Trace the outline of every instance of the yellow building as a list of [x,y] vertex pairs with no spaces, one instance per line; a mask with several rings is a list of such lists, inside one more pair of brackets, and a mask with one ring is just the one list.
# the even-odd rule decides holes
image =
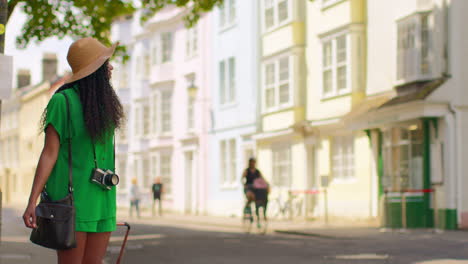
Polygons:
[[[305,57],[305,14],[306,0],[275,0],[273,1],[261,1],[260,13],[261,21],[261,58],[260,70],[261,74],[260,83],[260,117],[259,132],[254,136],[259,168],[272,185],[271,199],[281,198],[285,201],[288,190],[300,190],[307,187],[306,172],[306,151],[304,143],[303,124],[305,120],[305,86],[306,82]],[[275,209],[276,203],[271,203],[272,215],[276,214]]]
[[19,142],[19,122],[20,100],[19,92],[14,92],[10,99],[2,102],[0,132],[0,188],[3,193],[3,200],[5,203],[9,203],[13,200],[17,200],[19,195],[18,183],[19,171],[18,172],[19,154],[18,150]]
[[59,88],[63,84],[66,77],[57,77],[56,73],[57,65],[55,54],[45,54],[43,61],[44,70],[43,77],[44,81],[37,85],[29,85],[18,88],[11,99],[6,101],[2,111],[2,120],[0,138],[1,155],[0,170],[0,186],[5,198],[5,203],[10,204],[23,204],[27,202],[38,160],[40,156],[44,143],[44,135],[40,129],[40,125],[43,111],[54,91]]
[[316,205],[309,209],[316,215],[323,215],[327,210],[330,218],[341,218],[368,219],[378,216],[378,186],[375,165],[368,135],[362,131],[352,131],[346,128],[343,121],[347,116],[352,115],[363,107],[362,103],[365,96],[366,68],[366,1],[362,0],[320,0],[316,1],[307,1],[307,46],[306,50],[308,70],[307,78],[307,104],[306,119],[311,132],[307,134],[311,159],[313,165],[312,176],[315,186],[321,190],[327,190],[327,203],[322,192],[316,196]]

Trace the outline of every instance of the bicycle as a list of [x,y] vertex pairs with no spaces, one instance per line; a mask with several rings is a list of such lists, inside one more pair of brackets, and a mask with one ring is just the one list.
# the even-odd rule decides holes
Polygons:
[[[268,201],[264,200],[257,200],[253,203],[255,203],[255,210],[257,221],[257,228],[259,233],[262,234],[266,234],[268,225],[268,221],[266,215],[266,211]],[[242,227],[243,231],[247,234],[251,232],[254,221],[254,218],[250,202],[249,205],[245,207],[244,208],[242,219]]]
[[288,191],[288,198],[285,202],[280,194],[274,201],[272,205],[272,216],[275,218],[279,218],[281,215],[286,218],[291,218],[300,216],[302,214],[303,200],[299,195],[295,194],[294,194],[290,191]]

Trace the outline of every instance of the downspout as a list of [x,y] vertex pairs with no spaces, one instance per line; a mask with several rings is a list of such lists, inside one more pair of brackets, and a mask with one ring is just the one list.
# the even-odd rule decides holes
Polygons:
[[[449,102],[448,108],[450,113],[448,113],[445,117],[450,135],[448,139],[449,146],[452,150],[449,155],[450,167],[449,175],[453,175],[453,181],[448,181],[451,183],[449,186],[450,193],[454,195],[449,199],[450,203],[449,207],[455,206],[457,213],[457,226],[461,221],[461,216],[462,200],[459,196],[462,192],[462,184],[460,163],[457,159],[461,156],[461,150],[456,143],[459,140],[457,130],[457,111],[452,102]],[[442,77],[448,79],[452,77],[450,70],[450,11],[448,7],[447,0],[443,0],[444,24],[444,51],[443,49],[444,66],[442,74]]]

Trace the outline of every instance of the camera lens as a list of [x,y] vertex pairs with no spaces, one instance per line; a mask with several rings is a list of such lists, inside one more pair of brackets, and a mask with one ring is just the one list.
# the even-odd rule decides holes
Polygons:
[[119,177],[115,174],[107,174],[105,177],[105,185],[110,186],[114,186],[118,184],[119,182]]

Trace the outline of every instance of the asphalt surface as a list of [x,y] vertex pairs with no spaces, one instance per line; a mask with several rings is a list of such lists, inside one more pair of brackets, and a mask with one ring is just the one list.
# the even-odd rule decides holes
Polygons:
[[[310,236],[283,234],[270,231],[267,235],[241,233],[241,228],[204,225],[177,222],[162,218],[146,224],[130,222],[132,226],[131,233],[122,263],[201,264],[233,264],[244,263],[267,264],[343,264],[394,263],[403,264],[438,263],[449,264],[468,263],[468,232],[462,231],[435,234],[430,232],[398,233],[380,233],[376,232],[363,234],[344,230],[334,230],[333,236]],[[23,228],[18,215],[9,211],[4,214],[3,241],[0,247],[0,264],[32,263],[36,264],[47,263],[55,263],[55,252],[28,243],[28,230]],[[104,263],[116,263],[125,228],[120,228],[113,235]]]

